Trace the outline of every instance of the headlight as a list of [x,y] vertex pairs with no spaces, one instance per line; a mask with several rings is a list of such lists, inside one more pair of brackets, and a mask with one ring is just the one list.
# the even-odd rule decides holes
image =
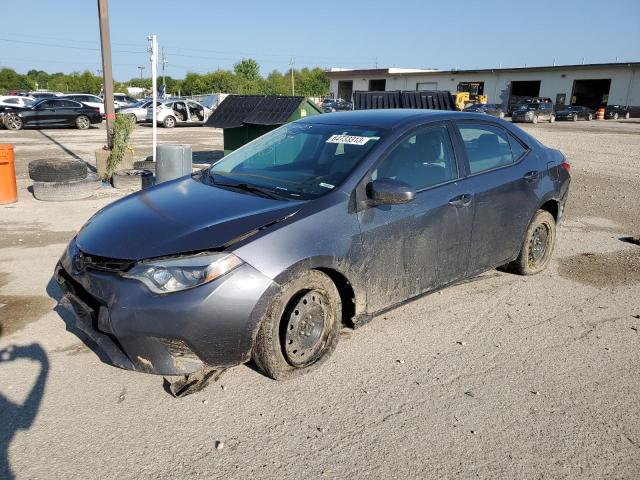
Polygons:
[[161,294],[189,289],[212,281],[224,275],[242,264],[242,260],[232,254],[226,253],[210,253],[164,260],[141,262],[134,266],[124,277],[138,280],[145,284],[152,292]]

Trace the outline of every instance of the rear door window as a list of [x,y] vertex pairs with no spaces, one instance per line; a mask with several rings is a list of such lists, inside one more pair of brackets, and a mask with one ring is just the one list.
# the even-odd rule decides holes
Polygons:
[[461,136],[469,163],[470,173],[474,174],[513,164],[517,160],[526,152],[526,148],[519,142],[500,127],[486,124],[469,124],[466,123],[457,125]]

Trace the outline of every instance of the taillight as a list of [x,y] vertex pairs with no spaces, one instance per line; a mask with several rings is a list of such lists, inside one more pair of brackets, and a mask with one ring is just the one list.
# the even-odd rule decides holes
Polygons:
[[99,108],[95,108],[93,109],[95,113],[99,113],[100,111],[100,109]]
[[564,158],[561,163],[560,166],[564,168],[569,174],[570,172],[571,166],[569,162]]

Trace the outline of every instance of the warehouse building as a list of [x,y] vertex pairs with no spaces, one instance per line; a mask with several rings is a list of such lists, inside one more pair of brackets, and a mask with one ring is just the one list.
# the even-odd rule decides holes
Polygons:
[[475,90],[477,94],[487,96],[488,103],[502,104],[505,108],[526,97],[548,97],[557,105],[578,105],[596,108],[607,105],[620,105],[632,107],[632,116],[640,117],[640,62],[621,63],[591,64],[470,70],[430,70],[389,68],[385,69],[364,69],[360,70],[332,69],[327,72],[330,82],[330,95],[334,98],[350,99],[354,91],[435,90],[447,90],[453,92]]

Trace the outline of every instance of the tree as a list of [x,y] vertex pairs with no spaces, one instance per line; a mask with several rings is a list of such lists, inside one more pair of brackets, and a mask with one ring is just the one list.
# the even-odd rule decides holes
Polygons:
[[0,91],[5,92],[12,90],[30,90],[34,88],[34,83],[30,79],[23,75],[18,74],[15,70],[8,68],[2,68],[0,71]]
[[234,65],[234,71],[236,75],[247,81],[252,82],[256,81],[260,78],[259,65],[257,61],[253,59],[243,59]]

